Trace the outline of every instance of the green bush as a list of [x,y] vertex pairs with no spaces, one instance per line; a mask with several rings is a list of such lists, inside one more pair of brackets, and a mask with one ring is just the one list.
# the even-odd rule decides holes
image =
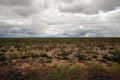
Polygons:
[[5,53],[0,53],[0,61],[5,61],[6,59],[5,55],[3,54]]
[[52,71],[50,74],[50,79],[53,80],[67,80],[63,75],[55,71]]
[[[9,80],[23,80],[23,74],[22,76],[21,72],[17,72],[11,71],[9,74],[9,78],[8,76]],[[8,79],[7,78],[7,80],[8,80]]]
[[119,63],[120,65],[120,50],[115,50],[111,53],[113,54],[112,60]]
[[26,76],[26,80],[38,80],[37,74],[38,75],[37,71],[31,71],[33,70],[27,72],[25,78]]
[[70,59],[66,56],[63,56],[62,59],[64,60],[68,60]]
[[106,60],[111,61],[112,59],[112,55],[106,54],[105,54],[102,56],[104,60],[105,58]]
[[112,77],[111,74],[108,69],[103,66],[99,64],[93,63],[93,64],[88,66],[88,74],[89,80],[113,80],[109,77]]
[[41,57],[47,57],[49,56],[45,53],[43,53],[42,52]]
[[47,58],[52,58],[48,56],[48,54],[43,51],[42,50],[39,54],[40,57]]
[[86,58],[86,56],[84,54],[78,53],[75,55],[79,60],[85,60]]
[[25,78],[22,74],[22,73],[18,71],[14,71],[13,69],[13,71],[8,69],[9,68],[5,69],[7,68],[3,68],[6,70],[1,71],[0,74],[0,80],[26,80],[23,78]]
[[67,80],[87,80],[88,73],[87,75],[87,73],[84,69],[77,65],[75,65],[71,67],[68,66],[62,67],[60,71],[61,71],[62,74],[66,76]]

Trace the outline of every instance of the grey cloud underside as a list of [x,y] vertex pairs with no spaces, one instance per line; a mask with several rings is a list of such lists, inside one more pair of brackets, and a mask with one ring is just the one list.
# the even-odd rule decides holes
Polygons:
[[120,0],[0,0],[0,37],[120,37]]
[[29,6],[31,4],[30,1],[31,0],[0,0],[0,4],[4,6]]
[[104,12],[113,10],[118,7],[120,6],[120,0],[69,0],[71,1],[69,2],[73,1],[71,2],[73,3],[68,3],[68,0],[62,0],[65,1],[61,4],[60,4],[59,8],[61,12],[75,13],[79,13],[92,14],[96,14],[100,12],[98,11],[104,11]]

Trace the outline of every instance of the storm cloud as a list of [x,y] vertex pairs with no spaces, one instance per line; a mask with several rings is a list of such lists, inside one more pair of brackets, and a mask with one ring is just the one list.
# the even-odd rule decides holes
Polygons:
[[120,37],[120,0],[0,0],[0,37]]

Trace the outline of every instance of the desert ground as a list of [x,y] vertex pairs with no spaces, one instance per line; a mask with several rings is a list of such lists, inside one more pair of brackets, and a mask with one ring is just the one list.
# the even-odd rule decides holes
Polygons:
[[1,38],[0,41],[0,80],[120,80],[120,38]]

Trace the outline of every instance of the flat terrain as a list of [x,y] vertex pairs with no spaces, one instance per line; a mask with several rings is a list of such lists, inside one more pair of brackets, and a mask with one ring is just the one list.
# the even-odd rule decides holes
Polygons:
[[0,80],[120,80],[120,38],[17,38],[1,38],[0,41]]

